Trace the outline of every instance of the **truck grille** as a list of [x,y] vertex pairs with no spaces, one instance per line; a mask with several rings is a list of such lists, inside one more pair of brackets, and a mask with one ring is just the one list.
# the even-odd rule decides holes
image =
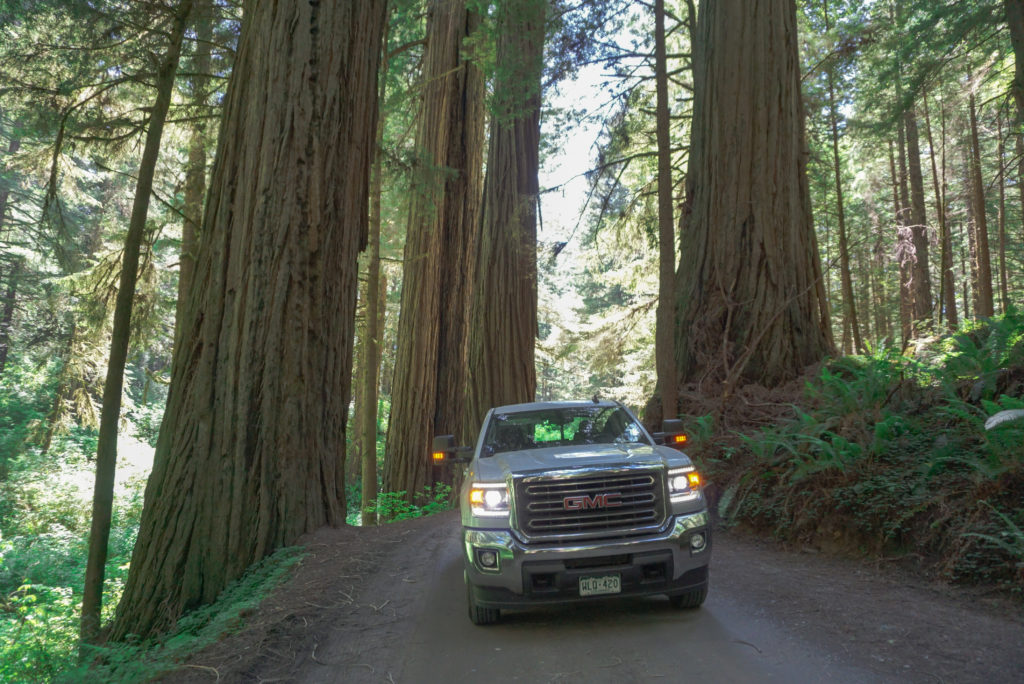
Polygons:
[[574,538],[616,537],[647,533],[660,528],[665,521],[664,488],[661,470],[635,469],[577,475],[560,473],[524,477],[515,482],[516,519],[519,531],[532,541]]

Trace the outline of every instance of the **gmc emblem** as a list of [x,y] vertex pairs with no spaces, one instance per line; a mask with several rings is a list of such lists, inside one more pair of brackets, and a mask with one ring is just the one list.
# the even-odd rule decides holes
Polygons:
[[600,493],[593,496],[584,495],[565,497],[563,500],[563,506],[565,510],[581,510],[619,507],[623,505],[621,501],[621,493]]

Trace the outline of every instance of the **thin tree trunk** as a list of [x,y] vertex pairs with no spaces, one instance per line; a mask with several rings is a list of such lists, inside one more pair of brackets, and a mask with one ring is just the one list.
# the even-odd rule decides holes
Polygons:
[[[361,426],[364,420],[363,414],[365,407],[362,400],[364,391],[365,373],[365,340],[367,324],[366,313],[369,281],[366,273],[369,260],[367,255],[366,263],[359,266],[360,274],[355,315],[355,327],[357,331],[353,341],[352,391],[354,400],[350,423],[355,428],[351,431],[348,446],[344,454],[340,455],[340,465],[336,473],[338,491],[345,491],[347,483],[352,483],[360,476],[362,465],[363,442]],[[370,183],[369,224],[373,219],[373,167],[371,167]],[[346,511],[349,504],[346,491]],[[368,235],[373,231],[369,228]]]
[[[965,319],[968,308],[968,283],[970,295],[970,310],[974,312],[973,316],[975,320],[980,317],[976,236],[978,232],[976,226],[978,219],[976,208],[975,192],[972,165],[972,153],[969,139],[965,142],[964,163],[964,186],[966,190],[965,204],[966,210],[965,239],[961,238],[961,245],[967,245],[967,264],[961,264],[961,270],[965,281],[964,296]],[[964,259],[963,246],[961,252],[961,259]]]
[[377,110],[376,81],[386,2],[271,3],[248,1],[235,64],[229,82],[193,281],[189,294],[183,344],[175,350],[171,387],[127,581],[112,631],[114,640],[133,633],[143,640],[172,626],[184,610],[209,602],[252,564],[318,527],[344,524],[343,493],[336,490],[338,456],[345,448],[359,251],[367,244],[368,186]]
[[478,67],[466,59],[466,38],[473,33],[480,16],[468,10],[464,0],[431,0],[428,17],[423,100],[416,143],[419,167],[411,198],[403,267],[402,299],[395,367],[395,374],[383,477],[384,491],[405,493],[407,501],[436,481],[454,484],[454,469],[435,471],[428,457],[434,434],[459,434],[465,397],[469,316],[479,216],[484,132],[483,77]]
[[[0,316],[0,377],[3,373],[8,355],[10,341],[10,336],[16,293],[16,282],[18,270],[18,262],[12,258],[6,274],[7,284],[7,292],[3,300],[3,312]],[[5,184],[0,184],[0,236],[2,236],[6,217],[10,188]],[[20,146],[20,140],[12,139],[8,146],[8,156],[15,154]],[[0,271],[0,276],[4,275]]]
[[1014,78],[1011,84],[1011,91],[1015,100],[1017,113],[1016,120],[1018,131],[1024,120],[1024,0],[1004,0],[1005,16],[1009,30],[1011,44],[1015,58],[1015,69]]
[[994,316],[994,303],[992,287],[992,276],[985,201],[985,191],[982,176],[975,96],[972,91],[969,97],[970,131],[971,157],[970,156],[972,200],[974,214],[973,237],[975,248],[975,260],[977,274],[976,285],[977,298],[976,317],[981,318]]
[[0,376],[3,375],[8,357],[17,291],[17,280],[19,276],[19,262],[14,262],[8,269],[6,275],[7,286],[2,301],[2,309],[0,309]]
[[899,304],[901,331],[901,347],[906,348],[912,336],[912,323],[913,315],[911,285],[912,270],[910,262],[912,247],[910,231],[906,224],[909,207],[909,195],[907,187],[904,132],[901,120],[898,126],[898,144],[899,170],[897,175],[890,147],[890,163],[893,174],[894,190],[897,194],[895,198],[895,217],[897,225],[897,234],[896,255],[899,268]]
[[1017,184],[1020,198],[1021,212],[1020,240],[1019,245],[1024,245],[1024,132],[1018,127],[1015,136],[1015,152],[1018,160],[1017,177]]
[[[10,346],[10,340],[17,290],[17,280],[19,273],[19,261],[13,257],[6,272],[7,290],[2,301],[3,306],[0,315],[0,376],[2,376],[5,368]],[[9,197],[9,187],[5,184],[0,186],[0,236],[2,236],[5,222]],[[20,140],[12,139],[8,146],[8,156],[15,154],[20,146]]]
[[183,0],[173,15],[167,50],[158,71],[156,81],[156,98],[150,118],[142,157],[139,168],[136,190],[124,251],[114,314],[110,354],[104,391],[98,441],[91,527],[82,606],[81,639],[84,643],[93,643],[99,635],[103,587],[111,521],[117,452],[117,439],[125,368],[130,338],[131,317],[139,260],[163,129],[173,90],[186,23],[192,8],[192,0]]
[[998,113],[997,118],[998,144],[997,152],[998,164],[998,229],[999,251],[999,275],[1001,306],[1001,311],[1005,314],[1009,305],[1006,259],[1006,224],[1005,197],[1005,150],[1002,121],[1002,115]]
[[655,353],[657,376],[663,418],[675,418],[678,414],[678,407],[674,342],[675,298],[675,238],[673,208],[673,193],[670,130],[670,114],[668,100],[668,83],[665,38],[665,15],[664,0],[655,0],[655,65],[656,87],[656,130],[658,150],[658,212],[659,234],[659,296],[656,315]]
[[940,230],[940,294],[939,323],[945,318],[951,331],[958,326],[955,285],[953,281],[951,243],[950,233],[948,225],[946,201],[945,126],[945,116],[940,107],[941,129],[942,161],[941,176],[936,159],[936,148],[933,137],[927,95],[924,96],[924,106],[926,125],[926,132],[928,140],[936,209]]
[[905,113],[904,118],[907,141],[907,155],[911,200],[910,225],[913,250],[912,267],[913,323],[915,335],[919,335],[931,328],[933,303],[929,267],[927,225],[918,128],[915,109],[911,108]]
[[796,8],[793,0],[777,0],[761,3],[727,3],[705,0],[700,4],[694,59],[694,115],[686,194],[693,198],[692,211],[683,228],[678,287],[677,356],[681,381],[721,381],[723,402],[741,379],[771,386],[792,378],[833,351],[828,314],[810,207],[797,50]]
[[536,250],[541,88],[546,2],[542,0],[512,0],[499,4],[497,63],[507,65],[494,89],[484,192],[476,291],[473,300],[469,368],[469,389],[463,433],[464,440],[471,441],[490,407],[534,400],[536,388],[535,339],[538,331]]
[[[839,235],[840,263],[844,319],[844,353],[848,353],[847,344],[847,330],[852,334],[853,350],[860,354],[864,351],[854,298],[850,266],[848,242],[845,221],[844,200],[841,173],[841,162],[839,148],[838,118],[835,95],[833,70],[829,67],[827,74],[832,142],[834,161],[834,175],[836,194],[837,216]],[[828,1],[823,6],[826,30],[831,30],[828,12]]]

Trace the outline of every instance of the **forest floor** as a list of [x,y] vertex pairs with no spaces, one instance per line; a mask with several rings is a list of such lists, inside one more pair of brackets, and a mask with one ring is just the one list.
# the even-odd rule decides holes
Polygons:
[[[760,646],[738,640],[760,653],[774,641],[838,655],[828,657],[856,667],[834,670],[831,681],[1019,682],[1024,668],[1024,606],[985,588],[964,588],[928,581],[899,559],[872,560],[829,555],[810,548],[791,548],[732,529],[717,529],[715,538],[711,598],[702,611],[747,615],[772,632]],[[422,681],[403,669],[412,632],[423,620],[422,614],[439,568],[438,549],[451,546],[459,525],[455,511],[373,528],[322,529],[301,540],[308,553],[293,575],[248,616],[240,630],[200,652],[161,682],[393,682]],[[458,658],[459,649],[472,649],[470,644],[453,644],[438,658]],[[521,632],[534,629],[529,622],[514,626]],[[608,631],[617,629],[617,619],[608,618]],[[501,630],[501,626],[469,629]],[[842,672],[861,673],[847,679]]]

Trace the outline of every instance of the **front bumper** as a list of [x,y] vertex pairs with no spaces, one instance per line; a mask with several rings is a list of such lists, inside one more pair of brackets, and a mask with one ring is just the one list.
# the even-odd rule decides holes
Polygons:
[[[662,594],[679,594],[706,586],[711,549],[710,519],[707,510],[675,517],[664,532],[640,537],[562,545],[552,544],[525,546],[507,530],[463,528],[466,580],[478,606],[491,608],[501,608],[571,602],[581,600]],[[622,589],[618,593],[592,597],[579,597],[580,577],[619,575]],[[498,561],[496,569],[485,568],[480,555],[495,551]],[[691,547],[691,539],[696,535],[702,535],[706,543],[698,550]]]

